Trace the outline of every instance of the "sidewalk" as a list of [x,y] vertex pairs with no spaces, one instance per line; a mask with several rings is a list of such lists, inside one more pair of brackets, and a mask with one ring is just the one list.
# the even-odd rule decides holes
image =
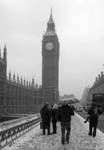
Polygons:
[[60,123],[58,123],[58,133],[56,134],[48,135],[50,136],[44,135],[44,136],[41,134],[42,132],[38,125],[28,133],[20,138],[10,145],[3,149],[4,150],[104,150],[104,134],[98,130],[97,131],[97,135],[95,138],[88,136],[88,124],[89,123],[85,124],[83,118],[82,119],[79,115],[75,114],[76,115],[72,117],[72,126],[70,138],[70,143],[63,146],[61,144],[61,136],[60,127]]

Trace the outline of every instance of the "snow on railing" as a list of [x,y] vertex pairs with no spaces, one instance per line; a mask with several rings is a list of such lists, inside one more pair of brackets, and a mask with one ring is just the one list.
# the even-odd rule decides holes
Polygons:
[[40,117],[36,118],[32,120],[28,120],[27,122],[17,125],[14,126],[9,128],[2,131],[0,131],[0,149],[1,149],[7,145],[12,143],[14,140],[18,138],[22,135],[29,131],[33,125],[34,125],[40,121]]

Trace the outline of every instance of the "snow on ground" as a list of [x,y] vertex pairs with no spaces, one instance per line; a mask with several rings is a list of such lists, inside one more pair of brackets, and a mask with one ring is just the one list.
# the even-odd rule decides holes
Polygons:
[[94,138],[90,136],[88,136],[88,123],[85,124],[84,121],[85,120],[78,115],[76,114],[72,117],[72,121],[71,125],[72,125],[71,131],[70,140],[69,144],[65,144],[65,146],[62,146],[61,141],[60,123],[57,124],[58,128],[58,132],[57,134],[53,134],[48,136],[49,135],[42,135],[42,132],[40,128],[39,129],[39,124],[34,127],[31,131],[21,137],[13,143],[3,149],[4,150],[104,150],[104,134],[98,130],[97,131],[97,136]]
[[13,127],[24,123],[34,119],[38,118],[39,115],[38,114],[34,115],[36,114],[32,115],[29,115],[25,117],[13,120],[9,121],[11,120],[1,123],[0,124],[0,131],[2,131]]

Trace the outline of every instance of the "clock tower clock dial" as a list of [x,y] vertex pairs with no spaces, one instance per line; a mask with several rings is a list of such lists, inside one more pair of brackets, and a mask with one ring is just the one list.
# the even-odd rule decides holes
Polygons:
[[[52,11],[49,19],[49,20],[47,24],[47,29],[44,35],[43,34],[42,45],[42,84],[43,96],[43,100],[44,102],[48,102],[50,105],[56,103],[58,100],[59,91],[58,86],[58,78],[59,62],[59,43],[57,35],[55,30],[55,26],[52,15]],[[50,51],[52,52],[49,52]]]
[[53,43],[51,42],[47,42],[45,45],[46,50],[52,50],[53,48]]

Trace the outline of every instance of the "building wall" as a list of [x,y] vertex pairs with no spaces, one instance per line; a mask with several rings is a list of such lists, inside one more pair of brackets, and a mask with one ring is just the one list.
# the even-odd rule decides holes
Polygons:
[[12,78],[10,73],[9,72],[9,77],[7,77],[7,58],[5,61],[4,56],[2,59],[0,56],[0,114],[17,114],[32,113],[39,112],[41,106],[43,101],[42,94],[42,88],[37,85],[33,85],[35,84],[32,82],[31,83],[26,81],[22,82],[24,81],[18,77],[16,79],[14,74]]
[[5,94],[6,90],[6,78],[7,64],[7,60],[5,56],[6,55],[5,50],[6,50],[4,46],[4,49],[2,57],[1,56],[1,49],[0,52],[0,107],[3,107],[1,108],[0,109],[0,111],[5,111],[4,104],[5,106],[5,98],[6,92]]
[[30,87],[25,86],[20,84],[15,83],[7,80],[6,83],[6,89],[4,97],[5,95],[5,100],[4,102],[4,98],[3,96],[3,101],[1,98],[0,113],[10,114],[8,113],[12,114],[11,113],[15,114],[34,113],[40,111],[36,109],[38,107],[39,109],[39,105],[41,108],[42,100],[42,89],[40,88],[34,88],[30,86]]
[[[87,105],[91,105],[93,102],[93,98],[94,94],[104,94],[104,74],[101,72],[102,73],[97,76],[99,77],[96,77],[96,79],[93,85],[90,89],[88,94]],[[102,105],[104,108],[104,98],[102,102],[101,102],[99,98],[99,105]]]

